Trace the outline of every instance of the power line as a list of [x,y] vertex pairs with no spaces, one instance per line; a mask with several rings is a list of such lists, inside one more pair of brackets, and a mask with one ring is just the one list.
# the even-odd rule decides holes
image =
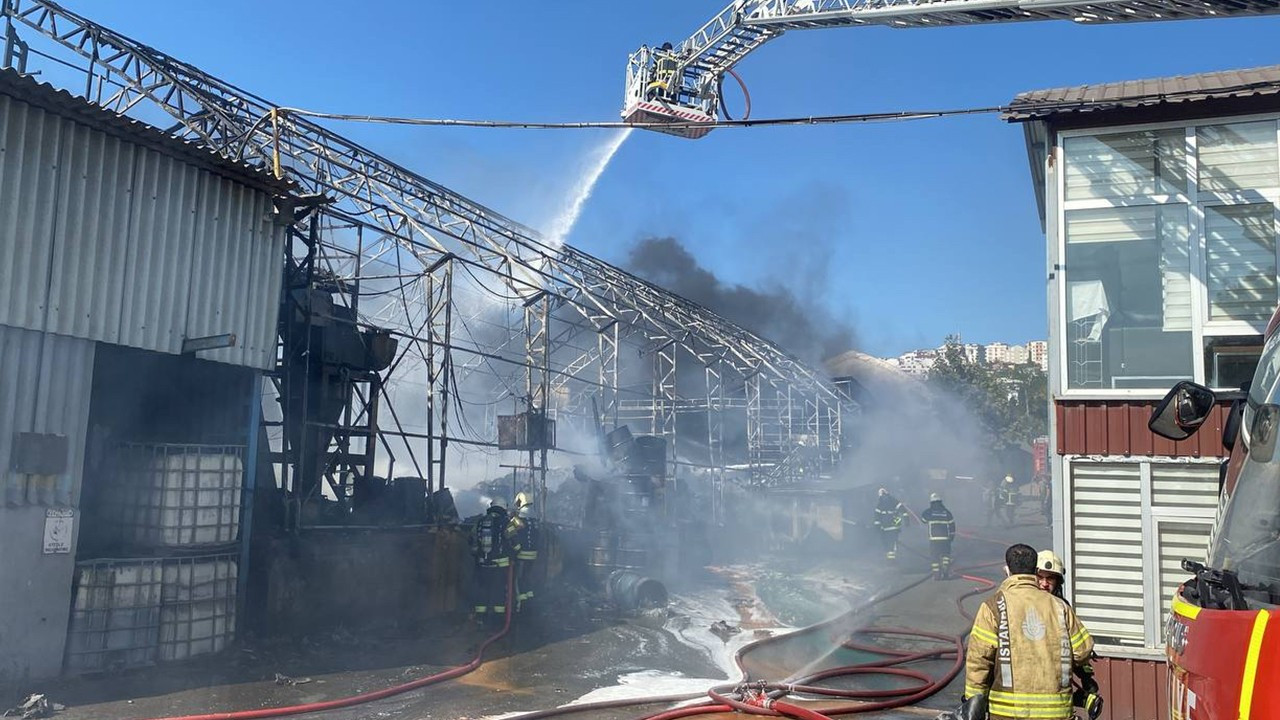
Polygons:
[[282,114],[319,119],[393,125],[533,129],[637,129],[742,128],[746,127],[812,125],[903,121],[955,116],[998,113],[1010,109],[1005,106],[937,110],[803,116],[699,122],[680,121],[662,122],[587,121],[567,122],[424,118],[333,113],[286,107],[276,109]]
[[[645,122],[599,121],[554,122],[538,121],[426,118],[324,112],[300,108],[284,107],[276,109],[279,113],[319,119],[379,124],[440,127],[508,128],[521,129],[642,129],[665,130],[690,129],[721,129],[778,126],[797,126],[905,121],[973,115],[1019,112],[1036,114],[1082,110],[1098,110],[1203,97],[1207,91],[1203,89],[1184,89],[1174,91],[1125,96],[1110,100],[1015,101],[1011,104],[932,110],[916,110],[732,120],[722,119],[712,122],[674,121]],[[1273,91],[1277,85],[1269,80],[1243,83],[1212,89],[1213,96],[1227,96],[1244,92]]]

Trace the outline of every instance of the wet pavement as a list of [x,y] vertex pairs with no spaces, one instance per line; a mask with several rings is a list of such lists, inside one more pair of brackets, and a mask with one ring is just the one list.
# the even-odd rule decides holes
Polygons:
[[[520,617],[512,633],[493,645],[480,669],[456,680],[352,708],[295,716],[309,720],[481,720],[491,720],[572,703],[689,692],[740,680],[734,653],[748,643],[843,613],[885,590],[920,580],[929,567],[918,532],[908,534],[899,569],[885,570],[875,555],[805,562],[784,556],[713,569],[697,580],[674,588],[667,613],[624,617],[575,599],[549,597],[529,615]],[[105,677],[64,680],[37,690],[70,707],[56,716],[64,720],[136,720],[310,703],[380,689],[466,663],[487,633],[458,616],[421,630],[358,637],[338,630],[288,644],[257,645],[198,662],[128,672]],[[967,630],[968,622],[955,610],[955,598],[976,586],[970,581],[926,582],[849,620],[848,626],[908,626],[956,635]],[[838,647],[848,632],[810,633],[751,652],[743,662],[753,677],[783,678],[793,673],[866,660],[870,656]],[[1049,534],[1029,512],[1015,528],[977,529],[984,539],[960,538],[956,545],[956,567],[1000,559],[1005,545],[1017,541],[1043,547]],[[916,707],[875,713],[876,717],[929,718],[959,702],[960,680]],[[571,716],[609,720],[638,717],[663,705],[608,711],[595,710]],[[902,681],[880,677],[857,679],[858,687],[889,687]],[[951,662],[933,661],[919,664],[923,671],[939,675]],[[886,642],[902,649],[911,644],[890,640]],[[993,579],[999,568],[984,571]],[[276,673],[288,678],[277,684]]]

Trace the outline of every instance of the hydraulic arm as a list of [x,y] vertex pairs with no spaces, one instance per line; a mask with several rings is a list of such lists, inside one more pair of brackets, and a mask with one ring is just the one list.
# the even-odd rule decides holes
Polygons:
[[653,129],[692,138],[703,137],[711,128],[697,125],[714,123],[722,112],[721,87],[723,76],[751,52],[789,30],[875,25],[903,28],[1053,20],[1068,20],[1081,23],[1111,23],[1244,16],[1280,13],[1280,0],[1116,0],[1103,2],[1080,0],[735,0],[685,40],[674,47],[670,42],[656,48],[643,46],[629,57],[622,115],[627,122],[671,123],[673,127]]

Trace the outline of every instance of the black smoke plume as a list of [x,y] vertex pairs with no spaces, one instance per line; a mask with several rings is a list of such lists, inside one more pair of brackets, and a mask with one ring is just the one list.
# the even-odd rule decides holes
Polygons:
[[[854,348],[855,334],[851,325],[834,318],[815,301],[807,303],[778,282],[766,287],[751,287],[723,282],[710,270],[702,266],[680,241],[671,237],[653,237],[642,240],[630,250],[626,265],[629,271],[680,296],[699,304],[774,343],[790,354],[814,364]],[[821,267],[799,261],[789,272],[818,287],[825,283],[825,272]]]

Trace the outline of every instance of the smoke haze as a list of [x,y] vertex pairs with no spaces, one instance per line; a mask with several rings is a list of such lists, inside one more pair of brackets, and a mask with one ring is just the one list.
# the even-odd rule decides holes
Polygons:
[[[856,337],[851,324],[835,318],[815,300],[805,302],[779,283],[765,287],[752,287],[724,282],[698,261],[678,239],[671,237],[650,237],[642,240],[630,250],[625,268],[645,279],[708,309],[778,345],[786,351],[804,360],[815,363],[854,347]],[[788,274],[814,280],[819,289],[825,282],[825,271],[813,263],[798,259]]]

